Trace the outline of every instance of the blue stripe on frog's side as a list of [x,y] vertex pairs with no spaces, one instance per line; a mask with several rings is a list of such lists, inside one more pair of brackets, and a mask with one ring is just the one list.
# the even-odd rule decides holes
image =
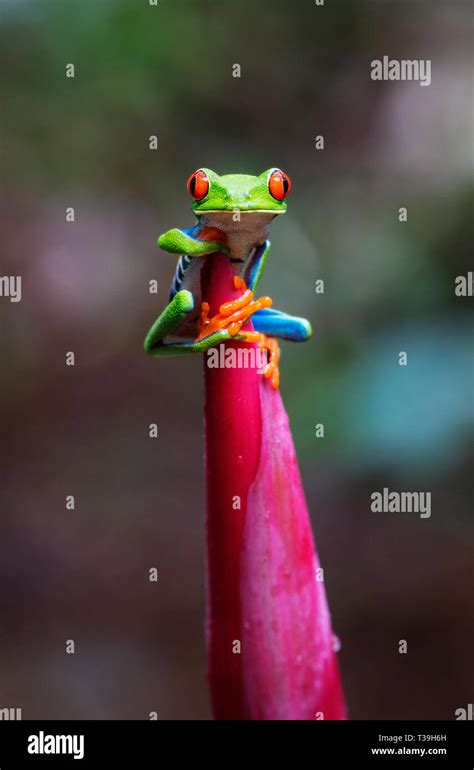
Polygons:
[[181,289],[186,271],[193,259],[193,258],[187,255],[182,255],[179,259],[177,265],[174,276],[172,281],[170,290],[169,301],[171,301],[179,290]]
[[[182,289],[186,270],[190,265],[194,258],[186,254],[182,254],[179,258],[171,284],[169,298],[169,302],[173,299],[177,292]],[[192,227],[181,231],[187,236],[194,239],[201,228],[200,222]]]

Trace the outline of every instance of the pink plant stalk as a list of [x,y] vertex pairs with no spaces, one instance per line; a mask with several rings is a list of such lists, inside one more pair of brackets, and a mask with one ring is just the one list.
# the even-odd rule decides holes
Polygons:
[[[205,362],[207,487],[207,571],[208,595],[207,620],[208,673],[214,714],[217,719],[294,720],[346,719],[346,712],[323,582],[317,580],[318,561],[287,416],[279,392],[254,368],[209,368]],[[202,296],[210,305],[212,314],[217,313],[221,304],[241,295],[234,287],[232,270],[228,259],[222,253],[208,256],[202,271]],[[226,345],[253,347],[247,342],[230,342]],[[250,321],[244,329],[253,329]]]

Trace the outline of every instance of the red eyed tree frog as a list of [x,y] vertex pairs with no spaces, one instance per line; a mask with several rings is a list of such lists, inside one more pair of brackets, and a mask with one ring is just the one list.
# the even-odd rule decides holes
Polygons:
[[[278,358],[278,346],[275,337],[295,341],[307,340],[312,333],[310,323],[305,320],[271,308],[272,300],[267,296],[254,301],[253,296],[262,276],[271,243],[267,240],[272,219],[287,211],[286,198],[291,188],[290,178],[282,171],[273,167],[259,176],[241,175],[219,175],[210,169],[202,168],[190,175],[187,185],[188,191],[194,201],[192,208],[197,218],[197,225],[187,230],[171,229],[159,237],[158,244],[163,250],[180,255],[171,286],[168,305],[149,330],[144,343],[145,351],[154,356],[201,352],[232,339],[254,342],[268,351],[270,363],[266,375],[271,377],[273,386],[278,386],[277,362]],[[208,319],[209,307],[201,298],[200,271],[205,256],[217,252],[227,253],[235,274],[235,287],[243,290],[240,298],[220,306],[219,314]],[[251,316],[254,332],[240,331]],[[177,337],[178,341],[164,341],[170,335]]]

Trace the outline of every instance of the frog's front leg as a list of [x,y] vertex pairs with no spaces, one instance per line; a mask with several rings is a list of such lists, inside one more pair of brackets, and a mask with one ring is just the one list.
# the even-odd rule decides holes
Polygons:
[[194,227],[184,230],[174,228],[166,232],[159,237],[157,243],[164,250],[170,253],[179,254],[184,254],[194,257],[199,257],[220,251],[228,253],[229,249],[226,243],[227,237],[225,233],[217,228],[203,227],[199,224]]
[[[311,325],[306,319],[289,315],[272,307],[258,309],[253,315],[253,324],[255,330],[269,336],[295,341],[303,341],[309,338],[312,333]],[[248,273],[248,286],[254,292],[258,285],[263,274],[271,243],[268,240],[257,249]]]

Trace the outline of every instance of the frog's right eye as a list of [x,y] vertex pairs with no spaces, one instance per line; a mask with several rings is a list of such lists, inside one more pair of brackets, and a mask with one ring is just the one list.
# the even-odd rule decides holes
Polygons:
[[290,179],[286,173],[276,168],[270,175],[268,183],[270,192],[273,198],[279,201],[283,201],[289,193],[291,189],[291,183]]
[[189,177],[187,184],[189,194],[197,201],[202,200],[207,194],[209,190],[209,180],[205,172],[201,170],[198,170]]

